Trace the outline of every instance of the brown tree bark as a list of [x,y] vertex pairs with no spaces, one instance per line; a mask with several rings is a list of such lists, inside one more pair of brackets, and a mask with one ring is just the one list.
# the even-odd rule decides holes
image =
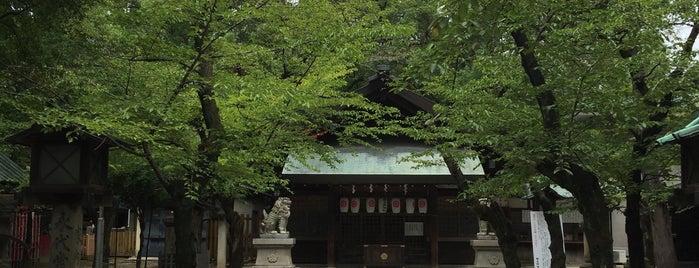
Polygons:
[[194,202],[188,198],[184,197],[178,200],[175,200],[174,215],[175,243],[175,260],[177,268],[196,268],[196,250],[195,245],[196,237],[194,231],[194,226],[193,222],[194,216]]
[[657,204],[650,215],[651,231],[654,249],[653,252],[653,258],[655,263],[655,267],[672,268],[678,267],[678,263],[671,231],[671,218],[669,210],[665,204]]
[[[209,80],[214,77],[213,63],[205,57],[211,53],[211,48],[206,41],[211,38],[209,30],[211,19],[201,22],[200,27],[202,29],[200,35],[195,38],[195,46],[200,55],[197,73],[201,79],[198,83],[197,93],[201,108],[203,124],[197,127],[200,140],[198,148],[198,158],[196,162],[196,168],[190,175],[196,185],[207,185],[210,180],[216,176],[214,168],[221,153],[221,139],[224,129],[215,97],[214,87]],[[176,187],[176,192],[173,196],[177,205],[175,211],[176,254],[175,258],[178,267],[196,268],[196,249],[194,243],[196,239],[194,225],[192,221],[195,210],[195,202],[186,194],[192,190],[185,187]]]
[[512,227],[512,224],[504,210],[497,202],[492,201],[489,207],[486,208],[482,216],[488,221],[495,231],[503,256],[503,259],[507,268],[521,268],[521,262],[517,254],[518,238]]
[[539,204],[544,212],[544,217],[546,221],[551,241],[549,248],[552,256],[550,268],[566,268],[566,256],[564,250],[563,234],[561,228],[562,225],[559,214],[549,213],[556,209],[556,198],[551,189],[547,187],[546,189],[534,192],[536,200]]
[[[479,206],[479,216],[487,220],[494,229],[503,255],[503,260],[507,268],[521,268],[521,263],[517,254],[518,238],[512,227],[512,224],[504,210],[497,202],[491,200],[490,206]],[[467,186],[465,182],[465,178],[458,164],[447,154],[443,153],[444,160],[451,174],[454,178],[457,186],[460,191],[464,191]],[[503,168],[500,161],[494,169],[486,170],[486,177],[492,177],[497,173],[497,169]],[[481,148],[481,154],[495,154],[492,151],[486,148]],[[490,166],[486,164],[488,156],[483,158],[481,162],[483,166]]]
[[226,238],[228,250],[227,254],[229,267],[234,268],[242,268],[244,264],[244,244],[243,231],[244,223],[242,218],[238,213],[233,210],[234,206],[234,199],[225,197],[219,197],[219,202],[224,212],[224,216],[228,224],[228,235]]
[[[548,145],[549,155],[536,166],[537,170],[557,184],[571,192],[578,202],[578,207],[584,219],[583,228],[587,235],[590,248],[590,256],[593,267],[600,268],[614,268],[610,224],[610,215],[603,192],[596,175],[586,170],[578,164],[561,156],[559,145],[554,142]],[[529,44],[527,36],[523,29],[518,29],[510,33],[519,51],[522,66],[533,87],[543,86],[546,82],[535,54]],[[555,94],[550,90],[545,90],[537,94],[537,100],[542,119],[542,124],[548,136],[554,141],[560,136],[560,114],[558,110]],[[565,165],[570,173],[557,170],[561,164]]]
[[577,206],[583,217],[583,229],[588,240],[588,244],[590,251],[590,260],[593,267],[606,268],[610,268],[614,267],[611,229],[610,222],[611,220],[610,211],[607,205],[604,194],[600,186],[598,178],[592,173],[575,164],[570,164],[570,173],[564,172],[554,172],[557,166],[554,162],[547,160],[537,166],[537,170],[544,175],[550,178],[559,185],[570,191],[577,201]]
[[640,186],[642,182],[642,174],[640,170],[635,170],[632,175],[633,185],[627,188],[626,194],[625,227],[627,237],[629,253],[628,251],[629,258],[628,262],[629,268],[643,268],[645,265],[645,249],[643,235],[643,231],[641,227],[641,197]]

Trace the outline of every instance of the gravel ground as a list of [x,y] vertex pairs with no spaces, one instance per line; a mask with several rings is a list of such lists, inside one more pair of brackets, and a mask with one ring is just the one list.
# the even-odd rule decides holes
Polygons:
[[[116,258],[116,266],[115,263],[114,258],[110,258],[109,266],[105,266],[102,268],[133,268],[137,267],[136,264],[136,260],[131,258]],[[158,267],[158,263],[157,258],[149,258],[147,262],[147,266],[144,268],[154,268]],[[81,268],[91,268],[93,261],[91,260],[81,260]],[[145,259],[141,262],[141,267],[143,268],[145,263]]]

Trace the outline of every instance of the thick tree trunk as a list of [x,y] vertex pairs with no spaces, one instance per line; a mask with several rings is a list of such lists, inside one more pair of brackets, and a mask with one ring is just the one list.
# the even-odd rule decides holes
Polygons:
[[535,198],[539,203],[544,212],[544,217],[547,223],[548,230],[550,235],[551,243],[549,247],[552,256],[550,268],[566,268],[566,256],[564,251],[563,238],[561,227],[561,222],[559,214],[549,213],[556,208],[555,198],[550,189],[544,189],[544,190],[536,192]]
[[586,234],[590,251],[590,259],[593,267],[606,268],[614,268],[613,256],[612,237],[610,229],[610,212],[606,205],[603,193],[597,184],[596,193],[585,193],[585,191],[574,194],[579,203],[578,207],[583,215],[583,229]]
[[244,257],[243,255],[244,251],[243,230],[244,224],[241,216],[233,210],[234,206],[234,199],[225,197],[219,197],[219,202],[221,205],[229,228],[227,240],[228,252],[228,259],[229,267],[234,268],[242,268],[244,264]]
[[194,201],[184,198],[176,201],[176,205],[174,209],[174,223],[176,239],[175,240],[175,260],[177,268],[196,268],[196,255],[194,226],[193,222],[194,216]]
[[521,263],[517,254],[517,249],[518,241],[517,236],[512,227],[512,225],[504,210],[497,202],[493,201],[485,211],[485,217],[494,229],[499,243],[505,264],[507,268],[521,268]]
[[242,218],[237,212],[233,212],[229,226],[230,242],[230,260],[229,258],[230,267],[235,268],[242,268],[244,264],[244,246],[245,248],[243,233],[244,223]]
[[550,178],[556,183],[571,192],[578,202],[577,206],[583,217],[583,229],[586,235],[590,252],[590,261],[594,268],[614,268],[611,228],[611,217],[604,194],[600,186],[598,178],[593,174],[573,163],[568,163],[570,173],[561,171],[556,172],[557,163],[550,161],[545,161],[537,166],[537,170],[546,176]]
[[[507,268],[521,268],[521,263],[517,254],[517,249],[518,241],[517,236],[512,227],[511,222],[502,207],[495,201],[491,201],[490,206],[481,206],[482,210],[479,211],[481,218],[485,218],[495,230],[504,260],[505,264]],[[467,187],[465,177],[458,164],[446,153],[442,152],[446,164],[451,174],[454,178],[459,191],[465,191]],[[503,162],[498,162],[495,169],[486,169],[486,177],[489,178],[495,175],[502,166]],[[489,154],[481,160],[483,160],[495,154],[491,149],[485,148],[480,148],[481,154]],[[488,161],[483,161],[482,166],[490,166],[483,163]]]
[[141,260],[144,254],[145,249],[144,245],[146,245],[145,229],[146,225],[145,226],[144,210],[141,208],[137,208],[133,210],[137,212],[136,214],[138,221],[140,229],[139,238],[138,238],[140,242],[140,246],[136,256],[136,268],[141,268],[142,261]]
[[655,262],[655,267],[670,268],[676,268],[678,264],[671,232],[671,218],[667,206],[664,204],[658,204],[650,215],[651,230],[653,245],[654,247],[653,254]]
[[643,234],[641,226],[641,215],[640,211],[641,207],[641,195],[639,187],[642,181],[642,172],[638,170],[635,170],[632,175],[634,186],[628,187],[626,201],[625,224],[626,234],[627,234],[629,262],[628,261],[629,268],[645,268],[645,254],[643,238]]
[[[537,166],[538,171],[546,176],[559,185],[571,192],[578,201],[578,207],[584,219],[583,228],[588,236],[592,266],[598,268],[613,268],[613,260],[612,241],[610,227],[610,215],[605,198],[604,193],[601,189],[598,178],[593,174],[572,161],[560,159],[566,156],[560,155],[560,145],[556,143],[556,139],[561,136],[560,124],[560,116],[555,95],[551,89],[541,91],[536,98],[542,118],[542,124],[546,133],[553,141],[548,146],[549,154]],[[527,75],[532,86],[537,87],[544,85],[546,81],[535,54],[529,44],[528,37],[523,29],[517,29],[511,32],[516,45],[520,49],[519,53],[523,69]],[[558,169],[560,160],[563,160],[570,173]]]

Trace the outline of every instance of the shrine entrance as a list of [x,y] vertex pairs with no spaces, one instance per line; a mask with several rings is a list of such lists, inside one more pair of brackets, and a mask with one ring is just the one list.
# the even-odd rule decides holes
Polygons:
[[391,214],[381,213],[372,213],[340,214],[337,218],[336,243],[336,257],[338,263],[363,263],[367,262],[366,256],[371,255],[372,248],[391,247],[396,247],[395,254],[399,254],[396,261],[403,264],[429,264],[431,255],[429,241],[425,232],[429,224],[429,217],[425,215],[411,215],[398,213],[394,214],[389,212]]

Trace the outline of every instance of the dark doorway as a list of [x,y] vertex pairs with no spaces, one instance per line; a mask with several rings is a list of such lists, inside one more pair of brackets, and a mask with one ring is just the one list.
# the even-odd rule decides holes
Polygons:
[[679,262],[699,262],[699,237],[699,217],[699,209],[697,206],[681,212],[674,215],[672,222],[673,233],[675,237],[675,249],[677,256]]

